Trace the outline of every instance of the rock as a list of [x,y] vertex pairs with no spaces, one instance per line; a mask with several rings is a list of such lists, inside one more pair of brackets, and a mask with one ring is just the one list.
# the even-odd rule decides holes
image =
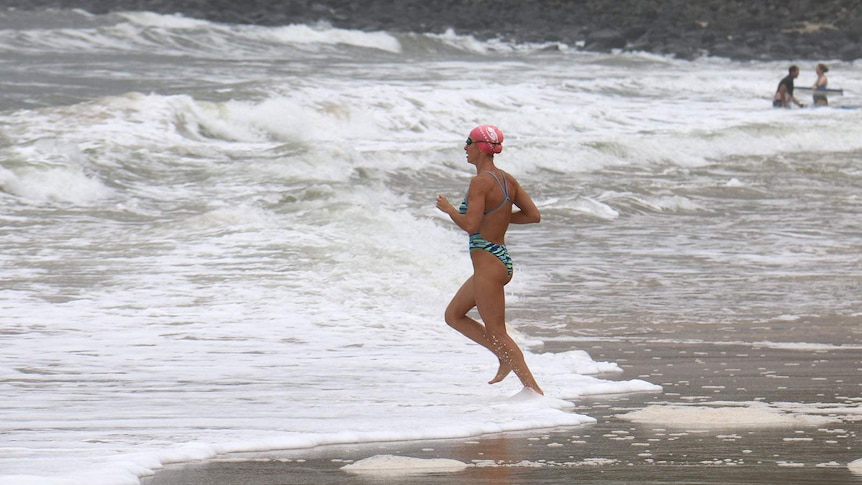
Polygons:
[[850,61],[862,59],[862,44],[856,43],[848,43],[840,48],[838,52],[838,58],[844,61]]
[[596,51],[608,51],[614,49],[621,49],[626,47],[627,41],[624,35],[620,32],[614,29],[603,29],[598,31],[588,34],[585,41],[585,49]]

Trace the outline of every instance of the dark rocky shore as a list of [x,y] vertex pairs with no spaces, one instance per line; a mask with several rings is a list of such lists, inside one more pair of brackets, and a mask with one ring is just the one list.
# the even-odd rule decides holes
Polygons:
[[47,8],[81,8],[93,13],[126,10],[144,10],[162,13],[173,13],[220,22],[278,25],[327,21],[338,27],[365,30],[440,32],[450,28],[461,34],[472,34],[480,38],[499,37],[521,41],[561,43],[599,52],[614,49],[638,50],[689,58],[710,55],[742,60],[862,60],[862,0],[524,0],[121,0],[0,0],[0,6],[24,9]]

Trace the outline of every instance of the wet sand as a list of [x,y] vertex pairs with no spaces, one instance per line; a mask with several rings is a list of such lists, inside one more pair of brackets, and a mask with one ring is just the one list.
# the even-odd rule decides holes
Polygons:
[[[576,400],[576,412],[596,417],[599,423],[571,428],[482,436],[468,439],[333,446],[310,449],[224,456],[216,460],[166,468],[142,480],[142,485],[310,485],[409,484],[420,485],[485,484],[538,485],[563,483],[618,484],[862,484],[862,471],[852,472],[846,465],[862,458],[862,353],[855,344],[849,348],[833,345],[784,348],[770,344],[649,342],[644,339],[607,337],[584,342],[550,342],[546,351],[562,351],[577,347],[589,351],[594,359],[618,362],[625,370],[620,379],[640,378],[664,386],[662,393],[597,396]],[[829,424],[807,423],[767,427],[741,421],[698,426],[676,420],[673,413],[664,414],[667,418],[639,424],[619,416],[647,407],[659,410],[703,405],[723,409],[748,406],[758,403],[812,419],[833,419]],[[399,473],[350,473],[342,467],[379,454],[427,459],[446,458],[469,464],[462,471],[413,474]]]

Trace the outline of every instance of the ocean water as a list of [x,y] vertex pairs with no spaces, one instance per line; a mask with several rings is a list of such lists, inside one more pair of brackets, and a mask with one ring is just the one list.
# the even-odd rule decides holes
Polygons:
[[[0,485],[133,484],[166,465],[238,452],[302,449],[327,444],[468,437],[503,431],[526,431],[591,423],[596,418],[576,412],[574,401],[589,395],[662,392],[662,387],[589,354],[590,338],[615,336],[687,343],[717,333],[728,343],[862,351],[862,108],[862,67],[858,62],[830,61],[830,87],[845,89],[829,108],[773,110],[770,95],[792,61],[803,67],[797,86],[813,84],[815,59],[749,64],[714,58],[684,61],[642,53],[585,54],[575,46],[481,42],[467,35],[348,31],[321,25],[240,26],[141,12],[94,16],[78,10],[0,11],[0,353]],[[497,368],[494,357],[445,326],[442,310],[471,270],[465,238],[434,206],[437,194],[461,198],[472,174],[462,143],[473,126],[493,122],[507,137],[497,165],[517,176],[543,212],[542,224],[511,227],[507,243],[515,261],[515,278],[507,288],[508,321],[547,397],[524,396],[514,376],[494,387],[485,384]],[[860,402],[849,398],[842,415],[852,416]]]

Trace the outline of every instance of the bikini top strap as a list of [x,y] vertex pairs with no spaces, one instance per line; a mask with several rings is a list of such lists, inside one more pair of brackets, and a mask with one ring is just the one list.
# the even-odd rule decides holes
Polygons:
[[500,169],[500,173],[502,177],[502,183],[501,181],[494,172],[488,171],[484,171],[481,173],[487,173],[491,175],[495,180],[500,187],[504,194],[505,198],[504,200],[509,200],[508,184],[507,186],[506,181],[505,172]]
[[488,210],[484,212],[485,215],[489,214],[497,210],[503,206],[506,202],[511,200],[509,195],[508,186],[506,182],[505,173],[504,171],[500,170],[503,181],[502,183],[496,174],[490,171],[485,171],[481,173],[488,173],[493,177],[500,187],[504,194],[504,198],[502,202],[492,209]]

